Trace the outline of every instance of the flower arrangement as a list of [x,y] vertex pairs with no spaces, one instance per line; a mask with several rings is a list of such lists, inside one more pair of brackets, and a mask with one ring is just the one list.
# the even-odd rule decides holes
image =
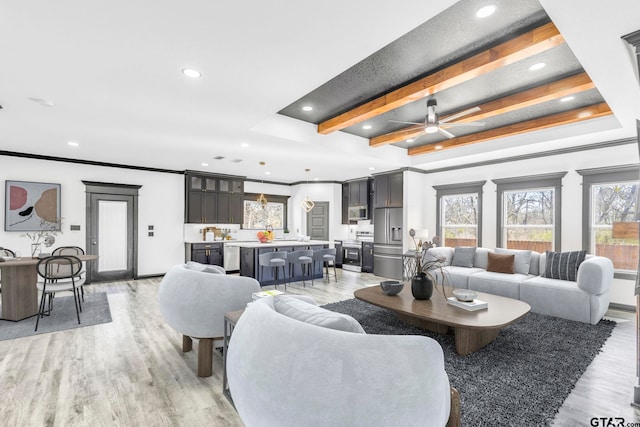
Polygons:
[[40,229],[30,233],[24,233],[32,241],[31,248],[31,254],[32,258],[37,257],[40,250],[40,247],[43,243],[47,248],[52,246],[55,242],[55,237],[58,233],[62,233],[62,218],[58,218],[53,222],[42,219],[40,223]]
[[416,277],[422,276],[426,276],[429,280],[433,282],[433,286],[440,289],[446,299],[447,297],[445,287],[446,277],[444,269],[445,256],[437,255],[428,252],[428,249],[435,247],[439,242],[440,240],[438,236],[434,236],[432,241],[426,241],[421,243],[421,251],[416,251],[415,255],[416,259]]

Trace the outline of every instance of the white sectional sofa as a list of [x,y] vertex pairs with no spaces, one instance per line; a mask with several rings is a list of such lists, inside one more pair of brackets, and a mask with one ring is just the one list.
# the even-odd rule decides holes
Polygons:
[[541,254],[534,251],[507,251],[515,254],[516,273],[510,274],[487,271],[489,252],[508,252],[503,249],[476,248],[473,258],[473,264],[465,267],[452,265],[455,249],[451,247],[438,247],[429,249],[426,256],[437,256],[444,257],[444,270],[447,284],[456,288],[470,289],[521,300],[529,304],[534,312],[592,324],[597,324],[607,311],[609,304],[609,290],[613,277],[613,264],[608,258],[588,255],[578,268],[576,281],[563,280],[544,277],[546,262],[546,253]]

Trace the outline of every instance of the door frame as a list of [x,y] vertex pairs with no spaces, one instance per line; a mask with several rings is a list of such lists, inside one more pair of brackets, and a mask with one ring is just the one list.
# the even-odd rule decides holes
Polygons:
[[[96,254],[94,245],[92,244],[91,233],[92,218],[91,217],[92,204],[91,202],[92,196],[100,194],[107,196],[131,196],[132,204],[132,237],[131,239],[132,247],[128,249],[128,258],[130,258],[132,263],[132,271],[134,280],[138,278],[138,200],[140,185],[119,184],[88,181],[82,180],[85,185],[86,197],[86,250],[87,254]],[[90,283],[96,270],[95,268],[87,268],[87,275],[86,282]]]

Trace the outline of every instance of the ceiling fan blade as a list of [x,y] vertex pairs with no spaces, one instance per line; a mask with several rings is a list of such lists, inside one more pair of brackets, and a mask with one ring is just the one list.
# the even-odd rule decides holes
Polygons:
[[392,120],[388,120],[388,122],[399,123],[406,124],[423,125],[421,126],[425,125],[422,123],[412,122],[400,121]]
[[438,131],[449,138],[451,138],[450,139],[455,137],[455,135],[441,128],[438,128]]
[[445,127],[453,127],[455,126],[462,127],[466,126],[471,127],[480,127],[485,126],[485,122],[466,122],[468,123],[460,122],[461,123],[455,122],[457,123],[441,123],[438,125]]
[[418,125],[405,128],[397,130],[398,131],[389,132],[388,135],[392,135],[394,134],[410,132],[417,131],[424,131],[424,125],[422,124],[418,124]]
[[450,116],[446,117],[446,119],[442,120],[441,123],[446,123],[456,119],[475,112],[480,111],[480,108],[476,106],[476,107],[471,108],[454,114]]

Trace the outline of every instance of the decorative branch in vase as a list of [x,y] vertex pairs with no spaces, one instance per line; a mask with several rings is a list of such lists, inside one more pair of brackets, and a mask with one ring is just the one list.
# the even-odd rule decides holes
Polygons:
[[438,282],[440,282],[441,290],[446,299],[445,285],[446,277],[443,268],[445,260],[443,256],[433,254],[428,252],[428,249],[435,247],[439,242],[439,236],[434,236],[432,241],[426,241],[421,244],[421,251],[416,251],[416,273],[412,280],[412,293],[415,299],[427,300],[432,296],[434,287],[438,288]]
[[44,220],[41,220],[39,230],[24,234],[32,241],[31,246],[31,258],[37,258],[40,252],[41,245],[44,244],[47,248],[52,246],[55,242],[55,237],[58,233],[62,233],[62,218],[58,218],[53,222]]

